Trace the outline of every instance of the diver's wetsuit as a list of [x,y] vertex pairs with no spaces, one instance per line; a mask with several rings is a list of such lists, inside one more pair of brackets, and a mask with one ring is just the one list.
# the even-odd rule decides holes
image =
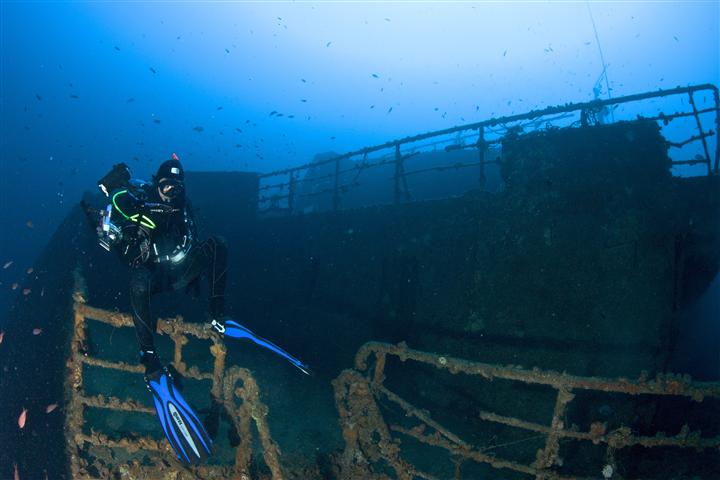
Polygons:
[[154,294],[169,290],[175,290],[194,285],[202,273],[207,273],[209,284],[209,312],[211,319],[218,319],[224,315],[224,298],[227,262],[227,248],[223,240],[215,236],[202,242],[198,241],[191,205],[183,197],[168,203],[162,201],[157,191],[157,186],[153,183],[143,185],[133,190],[125,189],[112,193],[113,211],[124,217],[123,228],[123,240],[118,250],[131,266],[131,277],[130,284],[133,319],[139,344],[142,352],[154,352],[153,334],[156,330],[157,319],[150,316],[150,297]]

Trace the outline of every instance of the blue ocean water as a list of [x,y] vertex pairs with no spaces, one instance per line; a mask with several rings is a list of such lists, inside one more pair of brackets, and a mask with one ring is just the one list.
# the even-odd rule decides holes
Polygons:
[[[11,312],[44,293],[36,263],[64,255],[44,249],[87,190],[97,194],[96,183],[115,163],[126,162],[135,177],[149,179],[160,163],[176,151],[188,171],[265,173],[311,162],[317,154],[339,154],[422,133],[567,103],[606,99],[688,85],[720,84],[720,8],[717,2],[661,3],[550,2],[367,3],[315,2],[238,3],[138,2],[35,2],[3,1],[0,5],[0,264],[0,331],[10,331]],[[677,370],[703,380],[716,380],[719,372],[717,315],[720,289],[717,278],[686,312],[673,363]],[[688,108],[687,101],[669,97],[608,112],[619,120]],[[17,385],[2,383],[9,401],[0,429],[14,444],[17,440],[17,418],[26,400]],[[12,353],[13,362],[40,362],[36,346],[6,333],[0,347]],[[676,142],[697,134],[693,122],[673,122],[663,133]],[[23,340],[38,339],[41,353],[63,349],[65,342],[29,333]],[[1,476],[17,461],[24,473],[30,471],[20,449],[8,449]],[[391,181],[372,185],[382,202],[393,201]],[[676,176],[704,176],[703,165],[675,167]],[[412,274],[418,266],[400,259],[386,270]],[[701,144],[693,141],[676,160],[704,155]],[[428,180],[413,188],[442,196],[448,191]],[[292,336],[279,324],[268,329],[292,345]],[[329,196],[324,204],[297,204],[308,212],[331,205]],[[488,181],[500,191],[499,172],[488,170]],[[368,326],[357,325],[357,338],[374,337]],[[697,97],[698,108],[712,108],[712,96]],[[214,192],[227,204],[234,202],[234,192]],[[404,333],[402,324],[387,340],[400,342]],[[28,445],[33,429],[46,427],[30,424],[21,445]],[[400,297],[418,293],[398,287],[392,294]],[[60,429],[61,419],[51,419],[47,428]],[[448,140],[460,144],[474,143],[470,137]],[[421,234],[414,243],[432,242]],[[288,405],[287,399],[277,397],[276,405]],[[326,381],[337,373],[328,367]],[[236,309],[247,300],[238,295]],[[708,115],[707,128],[717,129]],[[38,326],[46,321],[38,311]]]

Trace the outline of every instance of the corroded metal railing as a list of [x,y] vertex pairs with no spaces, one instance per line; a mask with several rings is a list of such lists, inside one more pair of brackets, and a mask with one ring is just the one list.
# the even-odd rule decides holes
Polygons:
[[[413,174],[464,168],[478,168],[479,187],[484,189],[486,165],[497,162],[486,159],[489,145],[501,143],[503,137],[492,129],[498,128],[505,132],[524,127],[535,129],[548,127],[560,119],[565,123],[567,118],[579,116],[579,120],[573,124],[585,126],[601,123],[603,114],[623,104],[640,102],[669,97],[687,98],[690,108],[672,113],[661,112],[650,117],[637,115],[638,120],[656,121],[663,127],[675,119],[692,118],[698,133],[681,142],[667,142],[668,147],[679,149],[690,143],[701,141],[702,153],[691,159],[673,160],[671,165],[691,165],[704,164],[708,176],[719,175],[720,160],[720,94],[716,85],[702,84],[617,97],[604,100],[598,99],[588,102],[568,103],[508,116],[490,119],[406,137],[345,153],[323,160],[261,174],[259,178],[265,182],[259,189],[258,210],[262,212],[277,211],[292,215],[298,197],[307,197],[319,195],[331,195],[333,210],[340,209],[342,194],[360,185],[357,180],[360,174],[370,168],[394,164],[394,199],[396,203],[411,200],[406,177]],[[458,162],[410,171],[406,171],[406,161],[428,146],[420,143],[430,140],[432,146],[445,143],[444,151],[475,149],[477,154],[475,161]],[[331,169],[331,173],[310,179],[316,181],[326,178],[332,185],[319,191],[298,194],[298,185],[305,173],[324,165]],[[711,99],[704,108],[698,108],[696,98],[699,93],[711,94]],[[715,130],[703,126],[701,115],[714,115]],[[473,140],[467,144],[455,144],[452,135],[465,135]],[[352,158],[353,164],[349,168],[341,167],[341,162]],[[383,152],[385,156],[369,160],[367,155]],[[709,144],[707,138],[715,136],[714,148]],[[344,181],[340,179],[353,173],[352,181]]]
[[[261,402],[257,384],[248,370],[236,367],[225,370],[226,348],[207,328],[200,325],[184,323],[181,318],[161,319],[158,323],[158,334],[169,336],[174,345],[173,367],[184,377],[195,380],[208,380],[212,382],[211,394],[214,401],[223,405],[242,441],[236,450],[234,465],[202,465],[188,470],[181,467],[167,441],[135,436],[116,440],[92,430],[86,434],[84,430],[84,411],[86,407],[155,415],[155,410],[134,400],[121,400],[115,397],[102,395],[89,396],[84,393],[83,365],[88,365],[109,370],[141,374],[145,372],[142,366],[104,360],[90,356],[87,349],[86,324],[92,321],[107,324],[116,328],[133,326],[131,316],[86,305],[83,278],[76,271],[74,301],[74,332],[68,364],[69,373],[66,382],[67,415],[65,421],[65,432],[72,479],[111,478],[121,474],[125,478],[155,478],[200,479],[224,478],[234,480],[250,480],[250,464],[252,459],[253,441],[250,424],[253,419],[263,450],[263,458],[271,473],[270,479],[279,480],[283,478],[278,449],[271,437],[266,418],[269,409]],[[213,372],[201,373],[197,367],[188,367],[183,360],[183,346],[189,342],[190,337],[211,341],[210,352],[214,358]],[[150,464],[112,462],[114,455],[97,456],[97,449],[121,449],[130,454],[143,450],[150,459]],[[240,399],[240,405],[236,406],[235,398]],[[87,454],[92,450],[94,460]]]
[[[632,446],[720,449],[720,437],[706,438],[684,425],[676,436],[667,436],[660,431],[654,436],[635,435],[630,428],[624,426],[609,432],[604,422],[593,422],[586,432],[565,425],[564,417],[578,390],[634,395],[669,396],[685,397],[701,403],[704,398],[720,399],[720,383],[694,383],[689,378],[670,375],[659,375],[653,379],[642,377],[636,380],[576,376],[537,369],[529,370],[512,366],[507,367],[468,361],[410,349],[403,344],[395,345],[372,342],[364,345],[356,355],[355,370],[345,370],[334,382],[336,400],[346,445],[343,458],[348,470],[366,478],[387,478],[381,476],[373,477],[369,466],[383,461],[390,465],[399,480],[436,479],[433,475],[419,470],[403,458],[399,440],[392,437],[391,432],[396,432],[413,438],[423,444],[444,449],[456,462],[468,460],[487,464],[497,469],[506,469],[532,476],[537,480],[580,480],[584,477],[560,475],[555,469],[562,464],[559,454],[560,440],[589,442],[606,447],[606,463],[597,467],[598,477],[616,478],[615,452],[619,449]],[[484,411],[478,413],[481,420],[531,432],[545,438],[544,447],[537,451],[535,462],[527,464],[485,453],[487,449],[470,444],[432,418],[431,413],[417,407],[384,386],[386,359],[391,356],[405,362],[409,360],[455,374],[461,373],[476,376],[488,381],[495,379],[552,387],[557,393],[551,423],[546,425]],[[407,417],[414,418],[419,424],[412,428],[386,424],[377,399],[387,400],[400,407]],[[370,360],[374,360],[372,369],[368,367]]]

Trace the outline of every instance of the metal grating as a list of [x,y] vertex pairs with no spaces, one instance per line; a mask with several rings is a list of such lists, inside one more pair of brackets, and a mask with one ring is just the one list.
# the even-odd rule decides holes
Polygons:
[[[157,441],[152,438],[136,436],[115,440],[92,430],[90,434],[84,433],[86,407],[119,411],[155,414],[155,410],[132,400],[124,401],[112,396],[87,396],[84,390],[83,364],[109,370],[143,374],[144,366],[103,360],[88,355],[86,345],[86,327],[88,322],[101,322],[117,328],[134,326],[129,315],[104,310],[87,305],[83,278],[75,271],[74,328],[66,385],[67,416],[65,422],[66,443],[72,478],[78,480],[96,478],[124,478],[223,479],[249,480],[253,450],[252,420],[258,435],[264,461],[270,472],[269,480],[281,480],[283,475],[279,460],[280,453],[270,434],[266,418],[269,409],[262,403],[257,383],[247,369],[235,367],[225,370],[226,348],[204,325],[184,323],[181,317],[159,320],[158,334],[168,336],[174,344],[173,366],[184,377],[196,380],[210,380],[212,384],[211,394],[215,402],[222,404],[241,440],[236,451],[234,465],[203,465],[189,469],[182,467],[166,440]],[[209,352],[214,358],[213,372],[201,373],[197,367],[188,367],[183,360],[183,346],[189,342],[191,337],[212,341]],[[104,459],[91,460],[90,449],[122,449],[128,453],[144,452],[149,462],[118,463],[112,453]]]
[[[636,380],[573,376],[562,373],[473,362],[410,349],[404,344],[394,345],[372,342],[362,346],[355,358],[355,370],[345,370],[334,382],[335,394],[346,444],[344,459],[353,473],[347,478],[387,479],[380,465],[390,466],[398,480],[438,480],[431,474],[420,470],[403,458],[401,441],[391,433],[397,433],[413,438],[422,444],[443,449],[456,465],[469,461],[487,464],[497,469],[518,472],[536,480],[583,480],[583,477],[562,475],[557,469],[563,464],[559,452],[560,441],[587,442],[606,447],[605,463],[597,465],[598,479],[601,471],[606,478],[620,478],[615,460],[615,453],[622,448],[640,446],[648,448],[665,447],[720,450],[720,436],[708,438],[684,425],[676,436],[667,436],[661,431],[650,437],[636,434],[629,428],[624,426],[608,432],[604,422],[592,422],[588,431],[581,431],[565,424],[564,415],[579,390],[631,395],[670,396],[685,397],[699,403],[705,398],[720,399],[720,382],[692,382],[689,378],[671,375],[658,375],[655,379],[641,378]],[[404,363],[409,360],[455,374],[461,373],[476,376],[485,382],[498,379],[550,387],[555,390],[555,404],[551,422],[545,425],[486,411],[478,413],[482,420],[515,428],[544,437],[544,447],[538,450],[535,461],[527,464],[486,453],[486,448],[470,444],[432,418],[431,413],[415,406],[384,386],[386,358],[393,356]],[[398,406],[406,417],[414,419],[417,425],[411,428],[388,424],[383,417],[380,401]],[[461,478],[458,467],[455,478]]]

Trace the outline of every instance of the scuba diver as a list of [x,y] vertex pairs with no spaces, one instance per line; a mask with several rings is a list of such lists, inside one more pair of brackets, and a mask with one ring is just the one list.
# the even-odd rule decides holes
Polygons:
[[140,362],[145,366],[145,380],[148,390],[152,393],[157,414],[166,437],[180,460],[186,466],[198,464],[212,454],[212,442],[202,423],[177,389],[171,372],[161,362],[153,343],[158,320],[150,316],[150,297],[162,291],[185,289],[198,291],[200,277],[205,273],[209,282],[209,304],[208,321],[214,332],[223,338],[247,339],[282,356],[305,374],[310,374],[307,366],[271,342],[256,335],[236,321],[226,318],[224,313],[227,260],[227,247],[222,239],[215,236],[201,242],[198,238],[192,208],[186,196],[184,170],[177,156],[174,152],[171,159],[163,162],[150,183],[131,178],[129,168],[123,163],[115,165],[109,173],[98,181],[98,186],[110,201],[102,211],[81,203],[90,220],[94,222],[100,245],[108,251],[116,251],[130,267],[130,292],[133,322],[140,349]]

